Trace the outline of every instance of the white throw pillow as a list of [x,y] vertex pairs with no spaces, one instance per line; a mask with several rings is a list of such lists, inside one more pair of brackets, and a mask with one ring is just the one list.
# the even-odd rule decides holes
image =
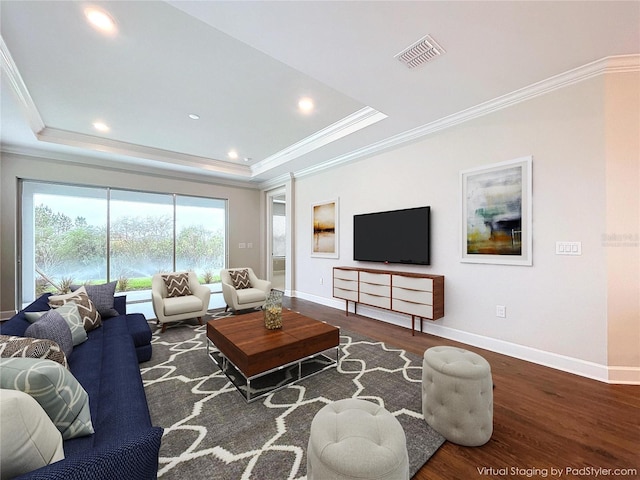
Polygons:
[[0,389],[0,452],[1,476],[2,480],[12,478],[55,462],[64,459],[63,443],[61,434],[41,406],[29,395],[21,391]]

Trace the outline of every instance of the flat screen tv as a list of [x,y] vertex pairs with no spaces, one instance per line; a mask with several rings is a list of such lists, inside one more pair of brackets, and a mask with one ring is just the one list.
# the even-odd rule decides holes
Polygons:
[[361,261],[425,265],[430,265],[430,206],[398,210],[354,215],[354,260]]

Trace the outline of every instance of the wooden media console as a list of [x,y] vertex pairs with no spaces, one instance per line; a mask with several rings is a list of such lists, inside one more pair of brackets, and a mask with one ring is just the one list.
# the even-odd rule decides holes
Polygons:
[[444,317],[444,276],[408,272],[404,272],[353,267],[333,267],[333,297],[346,300],[345,310],[348,317],[348,307],[350,301],[354,303],[354,313],[358,303],[376,307],[399,313],[411,315],[412,321],[412,334],[415,334],[415,317],[420,318],[420,331],[422,331],[422,319],[435,320]]

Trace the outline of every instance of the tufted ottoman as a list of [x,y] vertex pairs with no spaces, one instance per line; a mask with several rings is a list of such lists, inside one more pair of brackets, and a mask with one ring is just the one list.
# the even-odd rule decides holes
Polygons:
[[396,418],[384,408],[368,401],[350,398],[337,401],[322,408],[315,416],[312,422],[307,452],[307,480],[376,480],[380,479],[391,480],[409,480],[409,463],[404,430]]
[[465,446],[479,446],[484,444],[491,438],[493,427],[493,385],[489,363],[481,356],[469,351],[455,347],[440,346],[430,348],[424,352],[422,380],[422,411],[427,423],[451,442]]

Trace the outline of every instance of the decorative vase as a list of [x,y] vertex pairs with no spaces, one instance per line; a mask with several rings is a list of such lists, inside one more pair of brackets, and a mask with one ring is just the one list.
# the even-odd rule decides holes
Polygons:
[[271,290],[271,291],[263,307],[263,312],[265,327],[270,330],[282,328],[282,302],[283,292],[276,290]]

